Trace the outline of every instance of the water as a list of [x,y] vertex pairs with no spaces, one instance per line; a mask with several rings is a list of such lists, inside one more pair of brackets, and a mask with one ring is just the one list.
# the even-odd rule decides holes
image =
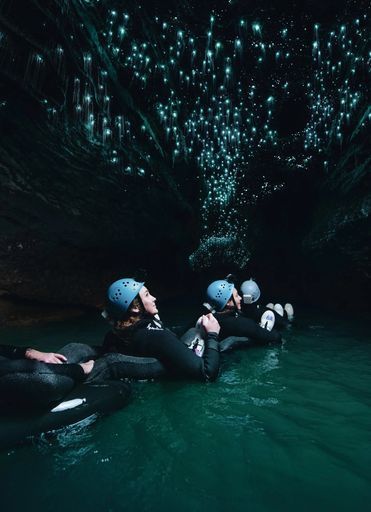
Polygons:
[[[224,355],[220,380],[210,385],[180,382],[136,383],[132,402],[125,409],[89,425],[79,425],[50,438],[44,438],[33,444],[0,453],[0,484],[3,510],[37,509],[44,511],[63,511],[70,508],[93,511],[159,511],[175,509],[179,512],[186,511],[223,510],[260,512],[273,511],[358,511],[367,509],[371,496],[371,416],[370,401],[371,349],[366,322],[308,313],[285,336],[285,342],[281,347],[256,348]],[[67,341],[99,342],[105,330],[104,323],[86,319],[64,325],[2,331],[2,342],[31,344],[55,349]]]

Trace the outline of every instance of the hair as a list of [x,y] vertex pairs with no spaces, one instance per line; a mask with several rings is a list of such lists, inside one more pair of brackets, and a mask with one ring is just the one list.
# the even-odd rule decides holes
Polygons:
[[[236,311],[236,306],[233,295],[233,290],[232,293],[226,304],[222,310],[217,313],[220,314],[228,314],[232,312]],[[232,300],[232,304],[228,304],[231,302]]]
[[[145,314],[145,310],[140,297],[137,296],[131,303],[129,308],[124,317],[119,320],[116,320],[114,324],[114,328],[118,330],[122,330],[131,327],[141,320],[144,314]],[[133,312],[133,308],[139,309],[139,312]]]
[[235,306],[227,306],[228,302],[225,307],[222,310],[217,312],[219,314],[217,315],[222,315],[232,313],[230,312],[235,311]]

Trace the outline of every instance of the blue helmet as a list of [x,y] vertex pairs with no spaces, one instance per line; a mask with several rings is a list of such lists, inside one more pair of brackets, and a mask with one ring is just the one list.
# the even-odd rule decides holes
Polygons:
[[250,278],[249,280],[245,281],[242,283],[240,288],[244,303],[247,304],[251,304],[257,301],[260,297],[260,290],[257,284],[254,280]]
[[127,312],[131,303],[137,296],[144,283],[145,282],[138,282],[132,278],[124,278],[116,281],[110,285],[107,291],[107,310],[110,316],[119,319]]
[[218,280],[213,282],[208,286],[206,294],[207,300],[213,308],[217,311],[222,311],[231,297],[234,289],[234,284],[226,280]]

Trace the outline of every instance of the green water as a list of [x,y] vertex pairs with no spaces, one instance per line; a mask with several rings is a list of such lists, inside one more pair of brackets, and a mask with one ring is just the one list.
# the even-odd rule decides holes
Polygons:
[[[223,356],[222,372],[218,382],[208,385],[193,383],[136,383],[132,400],[126,408],[89,426],[82,426],[30,445],[0,453],[1,510],[23,510],[62,511],[66,510],[113,511],[206,511],[360,511],[369,509],[371,497],[371,348],[368,325],[364,319],[352,321],[308,312],[285,336],[285,343],[281,347],[255,348]],[[62,327],[56,324],[42,328],[2,330],[2,343],[32,344],[54,349],[71,340],[94,343],[100,340],[105,328],[102,322],[82,320]]]

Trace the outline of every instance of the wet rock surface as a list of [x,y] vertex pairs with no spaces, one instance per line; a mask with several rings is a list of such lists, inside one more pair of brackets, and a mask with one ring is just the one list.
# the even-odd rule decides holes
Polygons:
[[145,267],[156,275],[157,265],[166,266],[172,273],[180,259],[185,258],[185,248],[193,235],[190,227],[193,214],[191,207],[168,184],[155,179],[146,181],[135,176],[123,176],[121,172],[110,173],[99,154],[84,151],[83,142],[58,130],[47,132],[42,125],[43,118],[30,119],[27,103],[20,109],[11,101],[0,112],[2,126],[8,127],[1,141],[0,153],[1,157],[0,250],[0,288],[12,296],[48,304],[96,306],[101,303],[107,283],[126,272]]
[[[46,315],[53,319],[59,307],[73,307],[59,312],[68,316],[85,307],[101,307],[107,282],[144,267],[161,292],[173,294],[203,287],[206,281],[235,270],[242,278],[254,276],[270,295],[281,295],[319,305],[352,308],[369,303],[371,277],[369,243],[370,223],[370,158],[364,126],[369,116],[367,97],[360,96],[357,114],[344,130],[342,145],[330,138],[321,158],[309,152],[304,155],[302,138],[309,114],[302,88],[311,67],[299,47],[296,64],[302,63],[304,76],[293,75],[292,96],[276,106],[278,139],[270,148],[258,146],[251,160],[241,165],[229,204],[219,192],[229,187],[229,177],[214,189],[207,187],[218,178],[208,168],[202,176],[199,159],[188,157],[190,147],[178,161],[173,154],[185,148],[185,130],[174,150],[154,113],[156,95],[169,86],[156,79],[151,91],[141,90],[118,57],[116,63],[111,45],[104,46],[107,36],[101,16],[111,16],[117,2],[106,1],[96,8],[74,0],[70,5],[53,2],[46,6],[30,0],[22,27],[10,2],[0,13],[0,131],[0,316],[0,323],[39,321],[44,304],[54,309]],[[161,46],[152,21],[157,11],[148,1],[139,15],[134,2],[128,2],[137,15],[134,36],[145,35],[159,60]],[[189,27],[199,23],[191,1],[176,5],[171,2],[160,7],[162,17],[170,7],[185,16]],[[306,5],[309,20],[319,16],[330,26],[333,13],[315,3]],[[230,6],[232,20],[247,15],[241,6]],[[123,133],[116,141],[112,134],[119,123]],[[340,2],[337,9],[348,8],[352,2]],[[187,93],[186,99],[199,101],[193,92]],[[100,124],[100,133],[93,133],[93,123]],[[258,84],[269,78],[256,74]],[[205,14],[210,7],[202,4],[200,14]],[[175,120],[171,129],[184,129]],[[62,19],[55,14],[66,8]],[[98,87],[107,92],[101,98]],[[230,40],[231,26],[225,29]],[[261,11],[262,17],[274,11]],[[331,167],[322,166],[325,158]],[[84,114],[75,114],[80,107]]]

